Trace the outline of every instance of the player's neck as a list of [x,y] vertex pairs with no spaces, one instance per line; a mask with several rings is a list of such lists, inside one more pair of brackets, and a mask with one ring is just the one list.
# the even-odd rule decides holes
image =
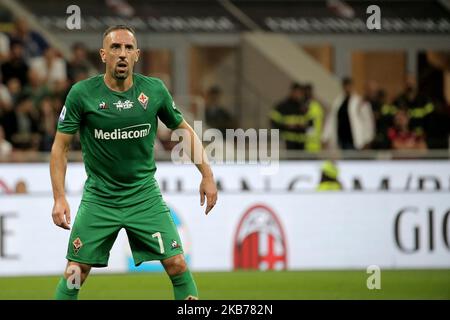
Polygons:
[[133,77],[131,73],[127,78],[122,80],[113,78],[112,76],[106,73],[104,76],[104,81],[107,87],[111,90],[115,91],[122,92],[126,91],[132,87],[133,83]]

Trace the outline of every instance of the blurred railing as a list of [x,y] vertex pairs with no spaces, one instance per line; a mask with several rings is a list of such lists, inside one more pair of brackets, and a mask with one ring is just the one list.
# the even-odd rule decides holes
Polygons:
[[[450,159],[450,149],[430,150],[421,151],[411,150],[373,150],[351,151],[346,150],[324,151],[316,153],[310,153],[302,151],[288,150],[279,149],[279,160],[322,160],[326,159],[339,160],[412,160],[416,159],[429,160],[441,160]],[[0,156],[0,163],[36,163],[49,162],[50,158],[50,153],[45,152],[25,151],[16,151],[8,156]],[[171,161],[171,151],[163,150],[158,150],[154,152],[156,161]],[[82,162],[82,155],[81,151],[72,151],[68,153],[68,160],[71,162]],[[233,163],[239,150],[235,149],[232,160],[228,157],[225,151],[221,156],[224,163]],[[245,161],[248,161],[250,154],[252,154],[251,150],[244,150],[240,149],[241,155],[244,155]],[[276,161],[273,155],[270,161]]]
[[325,159],[348,160],[392,160],[425,159],[450,159],[450,150],[444,149],[439,150],[384,150],[374,150],[348,151],[350,150],[323,151],[316,154],[311,154],[311,153],[286,150],[282,151],[280,149],[280,159],[290,160],[307,159]]

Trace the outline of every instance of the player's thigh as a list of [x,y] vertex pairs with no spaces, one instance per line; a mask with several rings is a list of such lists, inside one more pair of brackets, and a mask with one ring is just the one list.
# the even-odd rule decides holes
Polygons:
[[131,248],[135,256],[142,254],[151,253],[152,258],[156,260],[161,260],[178,254],[183,253],[181,241],[176,226],[168,208],[160,195],[148,201],[135,206],[133,210],[126,214],[127,218],[125,225]]
[[82,201],[78,210],[73,227],[71,232],[68,249],[67,260],[89,264],[96,266],[102,266],[106,264],[109,257],[109,253],[113,245],[119,231],[122,226],[121,215],[121,211],[116,208],[108,207],[93,203]]

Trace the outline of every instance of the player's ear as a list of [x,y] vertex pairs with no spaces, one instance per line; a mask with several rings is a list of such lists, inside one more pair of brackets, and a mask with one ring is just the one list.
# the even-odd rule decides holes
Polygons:
[[105,51],[102,47],[99,51],[100,57],[103,63],[106,63],[106,56]]
[[138,62],[140,53],[140,49],[136,49],[136,53],[135,62]]

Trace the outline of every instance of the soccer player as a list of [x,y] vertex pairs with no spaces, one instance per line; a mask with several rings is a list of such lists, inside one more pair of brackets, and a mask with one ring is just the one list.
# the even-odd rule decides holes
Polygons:
[[[54,200],[52,215],[53,222],[61,228],[70,229],[71,220],[70,209],[65,196],[64,186],[67,161],[67,153],[73,134],[79,130],[85,167],[87,174],[83,195],[70,236],[67,254],[68,265],[56,289],[56,299],[77,299],[79,287],[86,279],[92,267],[107,267],[110,251],[120,229],[125,227],[136,267],[145,261],[160,260],[172,282],[175,299],[198,299],[198,294],[195,282],[186,264],[179,235],[168,208],[163,200],[154,175],[156,169],[153,151],[153,145],[156,134],[158,118],[170,129],[182,128],[189,134],[190,159],[202,159],[195,162],[202,176],[200,187],[200,204],[204,205],[206,196],[206,215],[215,206],[217,198],[217,190],[211,169],[200,141],[190,126],[186,123],[168,91],[161,80],[133,73],[134,64],[138,61],[140,53],[133,29],[127,26],[115,26],[107,29],[103,36],[103,47],[100,51],[100,56],[106,67],[105,73],[77,83],[70,90],[59,118],[58,127],[51,153],[50,170]],[[78,270],[80,281],[79,285],[66,280]]]

